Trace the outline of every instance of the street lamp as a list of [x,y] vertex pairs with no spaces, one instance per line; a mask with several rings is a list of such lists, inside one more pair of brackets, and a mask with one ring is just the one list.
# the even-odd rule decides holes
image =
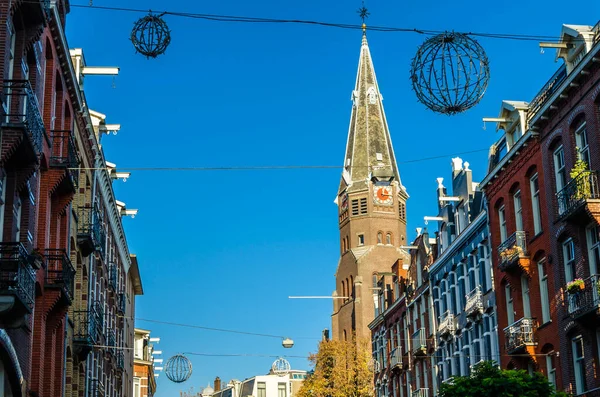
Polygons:
[[292,348],[294,344],[294,341],[292,339],[288,338],[284,338],[282,342],[282,346],[285,348]]

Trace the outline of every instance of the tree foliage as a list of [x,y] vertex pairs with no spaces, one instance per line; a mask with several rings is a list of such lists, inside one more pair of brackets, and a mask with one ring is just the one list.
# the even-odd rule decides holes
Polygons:
[[545,376],[538,372],[531,375],[526,371],[522,370],[501,370],[490,362],[484,362],[475,366],[471,375],[464,377],[453,377],[451,381],[441,385],[439,396],[442,397],[566,397],[567,395],[561,392],[556,392]]
[[309,360],[313,367],[312,373],[307,377],[296,397],[373,397],[373,372],[369,365],[371,358],[370,340],[365,339],[354,341],[342,341],[338,340],[320,341],[317,353],[310,356]]

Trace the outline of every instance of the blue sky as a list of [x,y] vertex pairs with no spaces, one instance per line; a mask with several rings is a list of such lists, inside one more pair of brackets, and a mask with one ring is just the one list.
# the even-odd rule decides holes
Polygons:
[[[204,21],[171,16],[164,17],[172,31],[172,42],[166,53],[153,61],[136,54],[128,38],[134,22],[142,14],[73,8],[66,24],[69,46],[83,48],[89,66],[120,66],[115,89],[109,77],[87,77],[85,90],[91,108],[107,115],[107,122],[123,125],[120,134],[102,139],[107,159],[121,168],[156,167],[302,165],[342,165],[361,38],[360,31],[287,24],[241,24]],[[279,339],[252,337],[141,322],[137,325],[162,338],[159,347],[165,359],[179,352],[230,354],[286,354],[304,356],[315,349],[322,329],[330,327],[331,300],[289,300],[288,295],[329,295],[333,289],[339,250],[335,196],[341,172],[334,169],[227,171],[135,171],[127,183],[115,182],[116,198],[141,211],[135,219],[124,219],[131,252],[138,255],[145,294],[137,300],[137,317],[287,336],[296,340],[293,350],[283,350]],[[436,215],[435,177],[450,177],[450,158],[457,153],[488,148],[498,137],[492,124],[483,131],[481,117],[496,117],[503,99],[530,101],[558,67],[552,50],[541,55],[537,42],[479,39],[490,59],[491,77],[488,92],[479,105],[464,114],[451,117],[433,114],[417,102],[409,83],[410,61],[425,37],[414,33],[370,33],[368,37],[402,178],[411,197],[408,202],[409,238],[415,238],[414,228],[423,226],[423,215]],[[480,0],[413,2],[366,1],[371,13],[369,24],[453,31],[558,35],[562,23],[595,25],[600,14],[600,3],[592,1],[570,7],[556,0],[499,1],[490,6]],[[163,10],[360,23],[356,13],[361,1],[324,0],[221,0],[217,2],[138,0],[94,0],[94,5]],[[191,380],[176,386],[160,375],[157,397],[178,395],[179,390],[200,389],[219,375],[225,381],[267,372],[274,358],[248,357],[235,358],[190,356],[195,369]],[[486,174],[486,150],[462,156],[472,167],[476,181]],[[306,359],[290,359],[294,368],[309,369]],[[402,163],[438,155],[448,155],[436,160]],[[76,4],[88,4],[87,0],[72,1]]]

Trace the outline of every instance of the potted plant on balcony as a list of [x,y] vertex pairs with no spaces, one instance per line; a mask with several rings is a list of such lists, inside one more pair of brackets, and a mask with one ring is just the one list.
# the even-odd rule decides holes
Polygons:
[[500,256],[502,261],[505,261],[510,259],[517,255],[520,256],[523,254],[523,250],[520,246],[516,245],[511,246],[513,247],[509,247],[500,252]]
[[591,195],[591,185],[589,179],[585,177],[585,173],[589,170],[588,164],[583,160],[579,158],[574,165],[570,172],[570,176],[572,180],[576,181],[576,189],[573,195],[574,200],[579,200],[589,198]]
[[570,294],[576,294],[580,292],[585,289],[584,279],[579,278],[567,283],[566,287],[566,291]]
[[29,256],[29,261],[32,267],[37,270],[41,268],[44,262],[44,257],[42,253],[36,249],[35,248]]

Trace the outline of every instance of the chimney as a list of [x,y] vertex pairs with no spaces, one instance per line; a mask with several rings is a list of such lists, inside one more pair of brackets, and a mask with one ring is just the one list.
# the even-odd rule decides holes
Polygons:
[[214,386],[213,388],[215,392],[217,392],[221,390],[221,379],[217,376],[214,381]]
[[457,157],[456,158],[452,158],[452,163],[453,179],[462,171],[463,167],[463,161],[461,158]]

